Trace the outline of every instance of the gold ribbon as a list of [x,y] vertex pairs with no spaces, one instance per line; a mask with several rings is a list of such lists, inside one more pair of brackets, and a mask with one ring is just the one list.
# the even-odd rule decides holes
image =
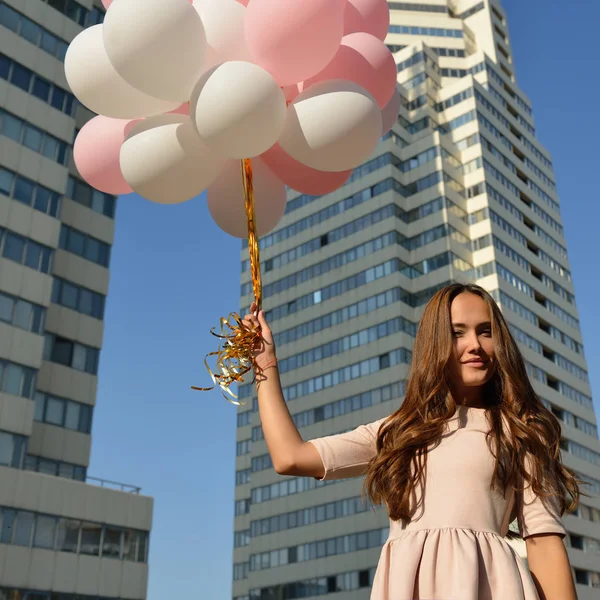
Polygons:
[[[210,333],[221,340],[218,350],[207,354],[204,360],[205,366],[213,382],[213,386],[207,388],[191,386],[193,390],[210,391],[219,386],[224,397],[235,405],[244,405],[230,388],[233,383],[243,381],[244,376],[251,370],[254,364],[254,352],[261,339],[260,328],[252,326],[248,328],[237,313],[233,312],[226,318],[220,317],[220,332],[216,334],[215,327],[211,329]],[[259,312],[262,306],[262,286],[259,255],[259,244],[256,227],[252,166],[250,159],[243,159],[241,163],[245,210],[248,227],[248,243],[250,266],[255,302]],[[212,356],[217,356],[215,372],[210,368],[208,360]]]

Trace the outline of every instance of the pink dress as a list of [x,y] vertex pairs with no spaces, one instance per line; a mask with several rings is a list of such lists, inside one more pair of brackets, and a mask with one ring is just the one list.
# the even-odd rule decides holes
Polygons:
[[[504,496],[498,491],[489,489],[495,462],[486,441],[488,426],[485,410],[460,406],[450,422],[440,445],[429,452],[424,497],[422,488],[417,494],[423,498],[422,508],[406,527],[396,521],[390,521],[390,536],[383,547],[371,593],[371,600],[539,600],[531,575],[518,555],[505,539],[511,521],[517,516],[521,534],[524,538],[533,534],[552,533],[564,536],[566,532],[554,504],[542,501],[526,488],[521,503],[512,489]],[[311,440],[321,456],[325,469],[324,479],[348,478],[364,474],[366,465],[376,452],[376,436],[383,419],[346,433]]]

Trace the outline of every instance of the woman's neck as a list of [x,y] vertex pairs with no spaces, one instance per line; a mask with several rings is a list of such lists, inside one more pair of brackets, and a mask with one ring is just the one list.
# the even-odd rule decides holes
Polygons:
[[458,390],[452,390],[453,399],[457,405],[475,408],[483,408],[485,404],[483,397],[483,386],[478,386],[476,387],[469,387]]

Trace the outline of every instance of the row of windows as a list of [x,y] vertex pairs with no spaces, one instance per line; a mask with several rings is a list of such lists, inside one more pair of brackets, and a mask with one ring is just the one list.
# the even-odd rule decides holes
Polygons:
[[111,247],[110,245],[91,236],[66,225],[62,224],[61,228],[59,244],[60,248],[105,267],[109,267],[110,253]]
[[250,483],[251,479],[251,469],[246,469],[236,470],[235,481],[235,486],[244,485]]
[[294,478],[286,478],[271,484],[268,484],[260,487],[252,488],[250,501],[252,505],[261,503],[296,494],[305,492],[341,482],[342,480],[337,479],[325,481],[321,481],[313,478],[300,477]]
[[389,25],[389,33],[425,36],[432,36],[456,38],[462,38],[464,37],[462,29],[447,29],[427,27],[406,26],[398,25]]
[[68,399],[64,399],[40,392],[36,392],[35,397],[35,403],[34,420],[41,422],[46,423],[87,434],[91,433],[93,407]]
[[285,373],[351,350],[358,347],[376,342],[392,335],[402,332],[414,337],[416,329],[416,324],[401,317],[396,317],[334,340],[278,361],[280,372]]
[[321,577],[286,583],[250,590],[249,596],[236,598],[233,600],[292,600],[372,587],[376,569],[373,567],[365,570],[347,572],[342,574]]
[[245,530],[239,531],[234,531],[234,548],[246,547],[246,546],[250,545],[251,538],[249,529]]
[[564,440],[564,444],[562,447],[570,453],[596,465],[600,465],[600,453],[594,451],[584,446],[570,440]]
[[147,562],[148,532],[89,522],[83,522],[60,517],[9,508],[0,508],[0,543],[28,547],[41,548],[58,551],[132,561],[143,563]]
[[47,4],[83,27],[99,24],[103,22],[104,14],[103,10],[96,7],[94,7],[91,11],[86,8],[74,0],[42,0]]
[[75,108],[77,104],[73,95],[62,88],[41,77],[37,74],[6,56],[0,53],[0,77],[27,93],[32,95],[47,104],[71,117],[74,116]]
[[466,10],[462,13],[458,15],[458,19],[459,18],[463,20],[484,9],[485,5],[485,2],[481,2]]
[[[458,218],[467,222],[467,215],[465,211],[446,197],[438,197],[413,209],[406,211],[395,203],[386,206],[343,225],[307,242],[293,248],[264,261],[263,265],[265,273],[279,267],[280,268],[329,244],[345,238],[359,231],[392,215],[405,223],[411,223],[445,209]],[[380,194],[388,190],[386,185],[380,185],[388,182],[391,186],[393,179],[387,179],[372,188],[368,188],[370,194],[374,190]],[[249,260],[243,260],[242,265],[242,272],[247,272],[249,268]],[[327,215],[324,220],[331,218],[324,210],[314,215]],[[364,190],[358,194],[366,193]]]
[[[397,181],[389,178],[375,185],[357,192],[350,196],[322,209],[271,234],[264,236],[260,241],[260,249],[263,250],[296,235],[325,221],[336,217],[390,190],[394,181],[393,189],[404,197],[407,197],[434,185],[440,181],[440,173],[435,173],[422,179],[405,186]],[[369,162],[370,173],[390,165],[404,172],[424,164],[424,157],[413,157],[406,161],[402,161],[392,153],[386,153]],[[406,218],[405,222],[413,222],[417,218],[415,211],[405,211]],[[460,183],[457,192],[461,193]],[[433,161],[435,156],[428,158]],[[248,244],[246,239],[244,247]]]
[[0,1],[0,25],[4,26],[26,40],[63,62],[69,43],[63,39],[58,37],[48,30],[42,27],[25,16],[7,5],[5,2]]
[[248,439],[249,440],[244,440],[236,442],[236,456],[240,456],[251,453],[252,449],[252,440]]
[[2,359],[0,359],[0,392],[26,398],[33,399],[35,391],[35,384],[37,371],[35,369]]
[[355,515],[373,510],[372,506],[364,502],[360,495],[307,508],[271,516],[251,522],[251,538],[278,532],[331,520]]
[[437,47],[435,48],[431,48],[438,56],[447,57],[458,57],[463,58],[467,55],[464,49],[454,48],[441,48]]
[[389,535],[389,528],[377,529],[359,532],[307,543],[250,555],[249,566],[250,571],[257,571],[281,566],[355,552],[368,549],[382,547]]
[[298,340],[329,328],[334,327],[348,321],[375,311],[385,306],[391,305],[400,301],[405,302],[406,296],[410,296],[410,293],[405,291],[400,288],[394,288],[339,309],[289,329],[283,331],[275,335],[275,343],[278,348],[285,344],[292,343]]
[[105,296],[96,292],[75,284],[69,281],[55,277],[53,281],[52,298],[51,302],[103,321],[105,304]]
[[44,330],[46,310],[43,306],[0,292],[0,321],[7,323],[15,327],[37,334],[42,334]]
[[5,111],[0,108],[0,134],[11,139],[17,143],[61,165],[66,166],[69,158],[69,145],[65,142],[49,134],[29,123]]
[[94,596],[78,594],[39,591],[41,590],[31,591],[21,589],[0,587],[0,599],[3,600],[125,600],[118,598]]
[[522,318],[537,326],[549,335],[563,344],[576,353],[583,355],[583,346],[578,342],[557,328],[545,322],[542,324],[538,316],[532,311],[528,309],[508,295],[501,291],[500,294],[500,302],[505,306]]
[[494,86],[489,83],[487,83],[484,87],[494,98],[497,101],[505,108],[507,108],[509,113],[513,116],[526,131],[535,137],[536,131],[534,127],[514,109],[514,108]]
[[243,562],[241,563],[234,563],[233,568],[233,580],[236,581],[242,580],[248,577],[249,566],[249,562]]
[[100,350],[73,341],[51,333],[47,333],[45,342],[44,353],[44,359],[53,362],[84,372],[97,376]]
[[24,436],[4,431],[0,431],[0,466],[4,466],[19,469],[23,467],[27,449],[27,438]]
[[431,12],[442,13],[447,14],[447,7],[445,6],[437,5],[402,2],[388,2],[389,10],[398,10],[420,12]]
[[58,217],[60,201],[60,194],[4,168],[0,166],[0,193],[3,194],[52,217]]
[[53,249],[13,232],[0,227],[0,256],[9,260],[11,260],[38,271],[48,274],[51,272],[53,259]]
[[85,482],[87,473],[87,467],[49,459],[32,455],[26,455],[23,468],[26,470],[37,472],[49,475],[61,477],[78,481]]
[[95,212],[114,220],[116,205],[116,198],[108,194],[96,190],[87,184],[79,180],[72,176],[69,176],[67,187],[66,196],[76,202],[91,209]]
[[407,59],[401,62],[396,64],[397,72],[399,73],[404,70],[411,67],[416,65],[424,61],[425,57],[424,53],[421,51],[412,55]]
[[[490,79],[496,81],[511,98],[514,99],[518,106],[523,109],[526,114],[530,116],[533,114],[532,109],[528,103],[512,90],[502,76],[495,72],[496,66],[486,60],[485,67]],[[550,168],[552,168],[552,163],[542,154],[537,151],[540,156],[543,163]]]
[[271,460],[270,454],[265,454],[259,456],[253,457],[251,461],[251,473],[255,473],[260,471],[267,470],[273,468],[272,458]]

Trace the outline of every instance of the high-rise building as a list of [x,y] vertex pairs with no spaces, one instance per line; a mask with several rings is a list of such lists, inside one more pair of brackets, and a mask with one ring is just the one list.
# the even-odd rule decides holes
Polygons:
[[[304,439],[342,432],[391,414],[402,401],[416,326],[425,303],[442,286],[453,281],[475,281],[489,290],[500,304],[522,348],[535,389],[563,424],[563,461],[589,481],[592,497],[583,499],[576,514],[566,516],[567,545],[580,600],[600,599],[600,498],[600,448],[551,159],[537,139],[530,101],[518,86],[505,13],[497,0],[474,1],[419,0],[390,3],[391,23],[386,42],[396,58],[402,103],[398,121],[368,162],[357,168],[348,184],[323,198],[290,193],[286,215],[278,229],[261,239],[265,312],[275,333],[285,397]],[[361,480],[345,480],[323,483],[307,478],[283,477],[274,473],[262,435],[253,385],[241,385],[240,396],[247,403],[238,413],[235,503],[233,594],[235,600],[291,599],[335,594],[341,600],[366,600],[388,525],[386,512],[367,509],[361,500]],[[243,250],[242,307],[248,307],[253,296],[246,254]]]
[[0,0],[0,599],[5,600],[141,600],[146,598],[148,545],[152,516],[152,498],[142,496],[138,488],[88,478],[92,420],[96,394],[99,356],[103,337],[104,306],[108,289],[110,253],[114,230],[115,198],[92,189],[78,177],[72,161],[72,145],[76,132],[92,116],[71,95],[64,74],[64,57],[69,42],[85,27],[101,22],[103,14],[99,1],[85,0]]

